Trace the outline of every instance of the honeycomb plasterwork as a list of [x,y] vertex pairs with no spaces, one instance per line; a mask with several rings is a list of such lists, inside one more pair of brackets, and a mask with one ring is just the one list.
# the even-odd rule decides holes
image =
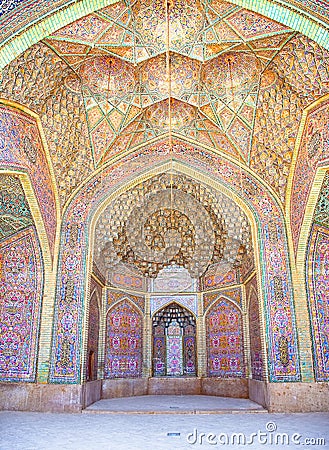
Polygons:
[[[241,170],[241,166],[209,151],[173,141],[173,151],[175,152],[174,169],[177,164],[194,169],[234,190],[256,215],[255,219],[258,226],[260,265],[264,275],[264,282],[261,286],[266,307],[266,322],[268,342],[270,381],[300,380],[299,358],[298,354],[290,269],[286,230],[283,213],[277,201],[261,182],[250,173]],[[63,225],[63,234],[62,245],[59,257],[59,268],[55,314],[54,336],[50,378],[51,382],[75,383],[80,379],[81,343],[81,316],[85,300],[84,284],[86,278],[89,231],[89,221],[93,214],[117,187],[125,182],[129,183],[138,176],[145,177],[145,170],[160,170],[159,165],[166,164],[169,168],[168,142],[145,147],[108,166],[103,174],[99,174],[90,180],[71,202],[67,211]],[[72,343],[69,359],[61,354],[59,347],[64,338]]]
[[[223,1],[213,1],[193,0],[189,2],[178,0],[169,5],[168,17],[170,25],[168,35],[165,3],[161,0],[151,1],[142,1],[135,2],[118,2],[82,18],[52,34],[49,38],[51,42],[62,40],[89,46],[89,52],[81,51],[76,53],[81,57],[88,55],[97,49],[135,63],[145,60],[160,54],[166,50],[168,37],[170,50],[202,61],[208,60],[232,47],[244,45],[249,49],[248,44],[269,35],[283,34],[289,29],[285,26],[250,11],[245,10]],[[68,50],[62,54],[69,57],[73,54]]]
[[[156,277],[162,268],[175,264],[187,268],[193,278],[198,278],[210,264],[219,266],[222,272],[240,264],[240,258],[251,249],[250,227],[247,219],[237,205],[223,195],[211,193],[207,188],[181,176],[168,174],[156,177],[139,185],[122,195],[115,201],[109,205],[99,219],[96,228],[95,257],[97,266],[109,277],[112,271],[124,263],[127,268],[136,268],[142,276]],[[133,228],[128,224],[134,224]]]
[[70,193],[91,171],[93,167],[90,152],[89,140],[80,82],[69,67],[52,51],[43,44],[37,44],[25,52],[1,72],[0,96],[11,99],[30,108],[39,114],[51,156],[61,201],[62,205]]
[[329,92],[329,73],[328,69],[329,53],[305,36],[298,35],[289,42],[278,54],[262,76],[260,93],[258,99],[250,163],[251,167],[265,179],[277,192],[282,200],[285,201],[286,187],[290,166],[303,109],[318,98]]

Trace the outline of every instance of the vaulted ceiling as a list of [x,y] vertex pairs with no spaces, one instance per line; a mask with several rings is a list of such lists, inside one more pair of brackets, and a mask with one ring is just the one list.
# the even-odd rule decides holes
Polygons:
[[[191,143],[234,159],[242,166],[254,171],[277,193],[284,204],[288,176],[302,112],[309,104],[329,91],[328,51],[309,38],[278,22],[229,2],[221,0],[161,1],[136,1],[122,0],[98,10],[56,30],[40,42],[27,49],[0,72],[0,96],[20,103],[36,112],[40,116],[53,164],[62,206],[87,177],[104,165],[141,146],[174,138]],[[13,11],[24,6],[24,2],[10,2]],[[312,9],[312,0],[305,7]],[[45,2],[38,2],[41,9]]]
[[76,75],[83,94],[94,161],[96,167],[115,154],[122,144],[129,149],[169,132],[170,126],[173,133],[195,139],[247,161],[250,155],[251,137],[260,76],[271,60],[293,34],[287,27],[226,2],[220,1],[207,2],[195,0],[190,2],[175,1],[167,8],[163,0],[128,3],[121,1],[77,21],[59,30],[44,41],[57,54],[64,60]]

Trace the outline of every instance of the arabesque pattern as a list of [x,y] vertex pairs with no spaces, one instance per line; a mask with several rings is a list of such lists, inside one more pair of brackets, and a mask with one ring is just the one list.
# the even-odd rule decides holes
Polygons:
[[243,377],[245,373],[245,368],[243,348],[243,339],[242,316],[241,311],[232,303],[224,299],[220,299],[216,304],[211,307],[206,316],[207,350],[207,370],[208,376],[225,378],[232,377]]
[[33,226],[12,235],[4,241],[0,241],[0,376],[1,381],[19,381],[34,382],[36,377],[36,365],[38,350],[40,319],[43,291],[43,266],[40,249],[36,232]]
[[106,332],[106,337],[105,374],[105,378],[111,378],[124,377],[132,378],[141,376],[142,366],[142,316],[127,300],[123,300],[122,302],[114,306],[107,314]]
[[308,294],[308,299],[311,318],[311,327],[313,344],[314,364],[315,377],[317,381],[329,381],[329,349],[328,328],[329,308],[328,304],[329,290],[329,272],[328,268],[329,254],[329,228],[314,224],[311,231],[309,242],[309,252],[307,260],[307,265],[310,274],[307,278]]

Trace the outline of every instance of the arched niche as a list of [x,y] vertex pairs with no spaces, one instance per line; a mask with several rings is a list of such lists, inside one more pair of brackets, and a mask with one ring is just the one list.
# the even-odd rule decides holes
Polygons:
[[0,170],[7,173],[14,172],[27,175],[28,179],[22,177],[25,192],[31,205],[31,209],[35,217],[38,230],[44,253],[54,259],[60,217],[59,204],[56,181],[54,175],[51,160],[39,117],[29,109],[15,102],[0,99],[0,117],[3,129],[2,140],[3,140],[0,153]]
[[89,305],[88,330],[87,346],[86,367],[86,381],[92,381],[97,379],[98,373],[98,359],[99,337],[100,331],[101,309],[101,304],[100,300],[99,295],[95,287],[91,293]]
[[[299,354],[297,345],[294,312],[292,283],[286,233],[283,212],[275,194],[263,184],[261,180],[244,166],[207,150],[194,147],[188,144],[178,141],[173,144],[173,160],[168,155],[168,143],[159,143],[133,152],[116,162],[110,162],[100,173],[89,179],[81,189],[72,196],[64,215],[61,249],[59,261],[59,282],[56,309],[56,324],[53,345],[53,356],[51,380],[55,382],[78,382],[81,376],[80,368],[82,338],[80,320],[85,320],[85,295],[89,281],[84,275],[91,264],[93,249],[93,236],[97,219],[107,205],[124,191],[157,173],[168,171],[173,169],[220,190],[237,202],[246,213],[252,225],[253,241],[255,249],[258,280],[262,288],[259,294],[262,314],[266,324],[269,379],[273,381],[295,381],[300,379],[299,362]],[[64,332],[62,325],[65,304],[73,305],[68,318],[72,324],[67,334],[67,339],[74,339],[69,361],[64,370],[57,344]],[[276,320],[279,305],[285,316],[284,326],[279,326]],[[73,300],[71,294],[67,295],[69,284],[75,285]],[[288,367],[286,363],[286,347],[288,347]],[[72,235],[71,229],[79,230]],[[278,342],[284,342],[285,346],[280,346]]]
[[[1,200],[0,225],[0,319],[1,326],[0,341],[0,381],[14,381],[35,382],[37,378],[39,349],[40,322],[44,291],[44,262],[40,243],[33,215],[22,182],[23,175],[0,172],[0,196]],[[24,178],[25,186],[29,180]]]
[[262,380],[265,375],[266,367],[264,359],[264,337],[261,331],[262,327],[261,325],[260,308],[258,294],[257,280],[255,276],[247,283],[246,289],[247,301],[248,332],[249,330],[249,356],[248,354],[251,379]]
[[196,376],[197,371],[196,332],[196,320],[193,314],[185,308],[175,302],[172,302],[167,305],[155,313],[152,318],[152,372],[154,377],[163,376],[172,376],[176,377],[185,376]]
[[143,344],[142,340],[143,320],[143,316],[131,302],[127,299],[123,299],[111,307],[107,313],[106,320],[105,343],[105,355],[104,378],[137,378],[142,376],[142,354]]
[[243,321],[241,310],[232,302],[224,298],[219,298],[208,310],[205,317],[207,346],[207,374],[209,377],[232,378],[240,378],[245,377],[246,373],[244,351]]
[[329,306],[328,302],[329,294],[329,170],[327,170],[323,179],[321,187],[313,213],[312,222],[308,238],[308,243],[306,252],[305,277],[308,309],[309,311],[312,346],[314,376],[316,381],[329,381]]

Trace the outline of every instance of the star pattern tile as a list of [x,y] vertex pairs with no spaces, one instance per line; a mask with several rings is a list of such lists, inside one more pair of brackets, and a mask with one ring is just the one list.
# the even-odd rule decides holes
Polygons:
[[[228,147],[230,154],[247,162],[250,156],[251,139],[260,75],[293,33],[287,27],[257,14],[220,0],[194,0],[187,2],[180,0],[169,2],[167,11],[163,0],[132,1],[122,0],[74,22],[56,32],[43,41],[74,70],[81,80],[95,167],[116,154],[114,147],[121,149],[125,142],[127,149],[172,131],[226,152]],[[172,105],[172,121],[170,125],[165,110],[169,108],[169,97]]]

